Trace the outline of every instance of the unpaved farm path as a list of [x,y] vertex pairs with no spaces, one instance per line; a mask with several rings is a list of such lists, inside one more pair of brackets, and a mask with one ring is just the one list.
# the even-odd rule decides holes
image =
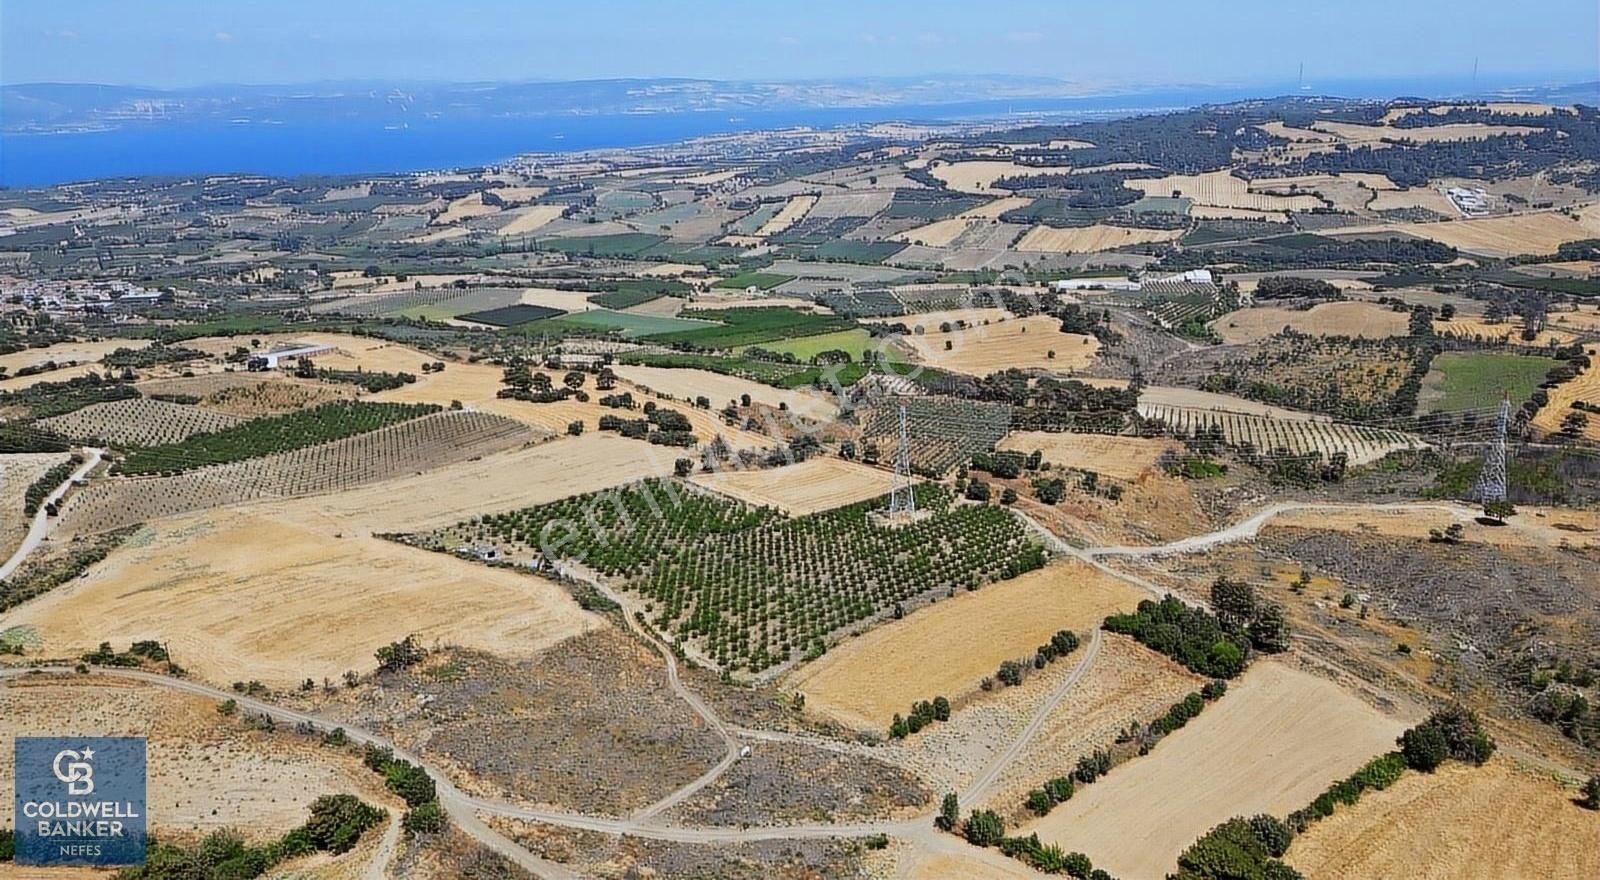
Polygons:
[[[529,821],[580,830],[691,844],[744,843],[762,841],[861,837],[880,834],[896,837],[925,853],[950,853],[1013,870],[1017,863],[994,851],[973,847],[932,827],[932,813],[905,820],[739,827],[670,825],[660,821],[660,815],[711,784],[738,761],[745,743],[792,741],[816,746],[815,737],[735,728],[725,723],[699,695],[681,682],[676,655],[635,620],[627,605],[604,584],[594,584],[623,607],[627,626],[654,645],[666,663],[669,686],[722,738],[728,749],[723,759],[695,781],[623,819],[554,809],[525,807],[466,795],[441,770],[377,734],[197,682],[135,670],[110,668],[96,669],[97,674],[135,680],[221,701],[233,700],[243,708],[292,725],[307,724],[325,731],[342,726],[350,741],[391,749],[395,755],[424,768],[436,781],[440,803],[456,826],[483,845],[536,875],[561,880],[579,877],[565,866],[540,858],[487,825],[481,815]],[[1273,505],[1227,528],[1161,545],[1074,548],[1027,516],[1022,516],[1056,552],[1086,561],[1109,574],[1153,592],[1164,592],[1150,583],[1107,566],[1101,559],[1117,557],[1149,557],[1197,552],[1220,544],[1249,540],[1270,520],[1285,513],[1308,511],[1372,511],[1441,510],[1463,519],[1473,516],[1475,509],[1457,505],[1425,504],[1352,504],[1285,503]],[[1074,668],[1034,709],[1028,721],[961,794],[964,803],[981,803],[1007,767],[1024,751],[1055,710],[1098,659],[1103,635],[1095,629]],[[77,675],[66,667],[14,668],[0,668],[0,680],[28,675]],[[0,574],[14,568],[50,527],[37,520],[28,540]],[[367,876],[381,876],[395,849],[392,827],[380,847],[380,857]],[[100,461],[100,450],[88,450],[93,454],[73,478],[79,479]],[[854,750],[853,746],[835,744],[836,748]]]
[[58,520],[48,515],[48,509],[59,502],[78,480],[82,479],[102,460],[104,449],[85,448],[85,462],[77,469],[41,503],[27,534],[20,546],[0,568],[0,580],[9,577],[22,563],[48,536]]

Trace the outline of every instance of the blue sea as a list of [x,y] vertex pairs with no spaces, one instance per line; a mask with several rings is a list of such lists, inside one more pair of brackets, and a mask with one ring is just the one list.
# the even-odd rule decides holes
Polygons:
[[[733,115],[720,111],[612,115],[447,119],[414,122],[404,127],[388,127],[376,121],[308,121],[288,123],[137,123],[98,132],[0,135],[0,186],[25,187],[115,177],[225,173],[254,173],[278,176],[399,172],[479,166],[527,152],[555,152],[671,143],[699,136],[802,126],[824,128],[889,121],[938,122],[998,119],[1069,121],[1096,116],[1174,108],[1294,92],[1294,85],[1182,89],[1114,96],[1008,101],[991,100],[940,104],[749,112]],[[1360,91],[1378,95],[1406,94],[1379,84],[1364,84]]]

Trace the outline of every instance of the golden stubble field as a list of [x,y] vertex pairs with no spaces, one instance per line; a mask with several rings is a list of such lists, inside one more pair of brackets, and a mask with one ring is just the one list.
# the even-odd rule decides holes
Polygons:
[[1367,792],[1354,807],[1339,807],[1333,815],[1318,822],[1295,840],[1284,860],[1310,878],[1336,877],[1345,880],[1455,880],[1459,878],[1540,878],[1544,880],[1590,880],[1600,876],[1600,832],[1596,831],[1594,814],[1573,804],[1573,793],[1497,758],[1481,768],[1449,763],[1432,774],[1409,773],[1385,791]]
[[1146,594],[1080,561],[1057,562],[1019,577],[942,600],[843,642],[790,675],[784,685],[805,694],[807,708],[863,730],[886,730],[895,713],[905,713],[912,702],[943,695],[955,702],[978,692],[982,678],[994,675],[1002,661],[1031,657],[1035,649],[1063,628],[1081,634],[1098,626],[1108,614],[1132,610]]
[[1161,877],[1174,869],[1180,853],[1213,826],[1231,817],[1269,813],[1280,816],[1307,804],[1333,782],[1349,775],[1370,759],[1391,749],[1407,723],[1384,715],[1335,684],[1275,660],[1258,660],[1244,676],[1231,683],[1227,694],[1144,756],[1132,759],[1043,818],[1019,829],[1020,834],[1038,833],[1041,839],[1087,855],[1118,877]]
[[799,390],[786,390],[740,378],[704,370],[666,368],[635,365],[619,365],[613,368],[617,376],[634,385],[674,397],[689,407],[697,396],[708,396],[713,409],[720,409],[731,401],[738,401],[747,394],[752,401],[774,407],[785,405],[796,415],[821,421],[830,421],[838,416],[838,406],[818,394]]
[[891,488],[891,476],[888,472],[833,457],[820,457],[786,467],[754,470],[730,470],[712,473],[700,473],[690,479],[696,484],[756,506],[771,506],[791,516],[799,516],[867,500],[888,494]]
[[1210,324],[1226,344],[1239,344],[1253,342],[1276,334],[1288,327],[1298,332],[1317,335],[1379,338],[1408,335],[1409,315],[1374,303],[1354,301],[1323,303],[1304,311],[1270,306],[1242,309],[1221,316]]
[[561,640],[601,625],[600,619],[584,611],[557,585],[534,576],[488,568],[450,556],[403,547],[319,514],[314,503],[286,502],[182,516],[146,526],[85,576],[11,612],[6,624],[31,627],[51,656],[73,656],[108,640],[120,648],[138,639],[166,642],[175,660],[200,678],[218,684],[254,679],[285,687],[310,679],[338,678],[346,671],[371,672],[375,648],[413,633],[425,641],[474,647],[512,657],[530,655]]
[[1061,228],[1044,225],[1033,226],[1015,245],[1016,250],[1026,252],[1065,253],[1093,253],[1136,244],[1171,241],[1181,237],[1184,230],[1147,229],[1096,224],[1091,226]]
[[946,333],[931,333],[903,337],[921,363],[950,371],[979,376],[1011,368],[1029,369],[1034,368],[1065,372],[1086,367],[1094,361],[1100,346],[1092,336],[1060,333],[1060,322],[1050,317],[1027,317]]

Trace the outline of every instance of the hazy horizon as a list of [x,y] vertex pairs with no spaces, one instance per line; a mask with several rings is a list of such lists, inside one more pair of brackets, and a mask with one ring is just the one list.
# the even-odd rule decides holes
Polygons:
[[[0,5],[0,83],[85,83],[170,90],[222,86],[285,86],[336,83],[509,83],[633,79],[705,79],[744,82],[959,76],[1024,76],[1061,80],[1089,92],[1191,85],[1256,85],[1298,82],[1302,63],[1306,85],[1366,80],[1469,79],[1476,67],[1483,82],[1523,83],[1600,78],[1600,6],[1584,0],[1549,0],[1535,14],[1485,0],[1396,4],[1357,0],[1334,7],[1292,8],[1260,0],[1240,0],[1222,12],[1167,0],[1085,9],[1039,0],[1002,0],[979,7],[950,2],[853,4],[824,0],[799,7],[752,8],[720,0],[684,5],[609,0],[551,14],[546,7],[495,0],[447,7],[421,2],[317,4],[295,0],[264,6],[168,0],[131,4],[95,0],[87,3]],[[1535,54],[1502,51],[1512,45],[1539,46]]]

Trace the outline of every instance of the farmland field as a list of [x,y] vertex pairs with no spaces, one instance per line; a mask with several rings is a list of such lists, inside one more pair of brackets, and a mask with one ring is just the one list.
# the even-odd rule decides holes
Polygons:
[[809,336],[804,336],[762,343],[758,347],[771,352],[794,354],[803,364],[822,352],[831,351],[843,351],[849,353],[853,362],[859,363],[864,360],[864,353],[868,351],[882,351],[892,354],[892,348],[887,340],[875,339],[866,330],[854,329]]
[[1010,433],[1000,445],[1000,449],[1030,453],[1036,450],[1041,451],[1045,462],[1065,467],[1091,471],[1121,480],[1134,480],[1151,471],[1158,470],[1157,461],[1163,451],[1178,446],[1172,441],[1103,435],[1027,431]]
[[801,463],[779,468],[732,470],[698,474],[691,478],[694,483],[753,506],[770,506],[790,516],[805,515],[882,497],[890,487],[890,475],[886,472],[844,460],[828,457],[810,459]]
[[720,288],[744,289],[753,287],[763,290],[768,290],[791,280],[791,276],[774,273],[756,272],[747,272],[729,277],[717,282],[714,286]]
[[1447,352],[1434,359],[1429,375],[1424,380],[1419,409],[1425,412],[1450,412],[1491,408],[1499,404],[1503,392],[1509,392],[1514,408],[1530,396],[1545,376],[1558,362],[1549,358],[1504,354],[1492,352]]
[[849,725],[868,730],[885,730],[894,714],[903,713],[912,702],[943,695],[955,702],[977,693],[981,679],[993,675],[1002,661],[1028,658],[1056,632],[1065,629],[1079,633],[1097,626],[1107,615],[1132,609],[1146,594],[1081,562],[1057,562],[1014,579],[936,602],[852,638],[847,638],[785,678],[785,686],[806,694],[807,706]]
[[69,461],[68,453],[21,453],[0,455],[0,519],[0,559],[8,558],[23,538],[31,523],[31,518],[23,516],[25,494],[31,484],[42,477],[54,466]]
[[1013,577],[1044,565],[1044,551],[1010,513],[997,508],[957,505],[944,488],[918,485],[919,507],[929,511],[928,517],[896,527],[879,525],[867,515],[882,502],[871,501],[793,519],[662,481],[649,481],[602,496],[582,496],[507,514],[492,515],[411,540],[441,550],[474,540],[495,542],[512,559],[529,558],[559,533],[554,549],[563,559],[576,557],[646,604],[649,623],[725,670],[760,673],[812,651],[832,634],[887,612],[895,602]]
[[339,402],[297,412],[238,423],[212,433],[195,435],[167,444],[136,449],[115,466],[116,473],[136,476],[159,473],[174,473],[300,449],[377,430],[436,412],[437,406]]
[[86,576],[12,612],[14,623],[33,627],[47,648],[61,656],[92,649],[102,641],[161,640],[190,672],[215,683],[254,679],[288,687],[309,677],[317,681],[372,669],[374,648],[407,635],[523,656],[599,624],[554,584],[515,573],[487,570],[445,555],[420,554],[371,536],[337,532],[306,518],[292,502],[280,508],[247,508],[166,521],[148,527]]
[[[643,315],[595,308],[588,311],[565,315],[553,320],[559,323],[608,330],[618,330],[626,337],[644,337],[678,333],[716,326],[714,322]],[[537,334],[538,324],[526,325],[525,332]]]
[[817,197],[813,195],[799,195],[792,198],[775,214],[752,233],[755,237],[764,238],[783,232],[802,220],[817,202]]
[[565,313],[554,309],[524,304],[519,304],[482,311],[462,313],[455,316],[461,320],[501,327],[506,327],[559,316]]
[[1136,758],[1060,806],[1047,817],[1021,829],[1022,834],[1037,832],[1042,840],[1085,854],[1120,877],[1158,877],[1175,869],[1178,854],[1216,824],[1234,816],[1267,813],[1282,816],[1309,803],[1331,783],[1345,777],[1372,758],[1390,750],[1406,723],[1383,715],[1333,683],[1275,661],[1258,661],[1217,703],[1143,757]]
[[1340,233],[1399,232],[1436,241],[1464,252],[1499,258],[1530,254],[1552,254],[1563,243],[1591,238],[1600,233],[1600,223],[1575,221],[1560,213],[1542,212],[1512,216],[1459,220],[1441,222],[1341,229]]
[[[1099,343],[1093,337],[1060,333],[1060,321],[1046,317],[1029,317],[947,333],[931,333],[906,337],[906,341],[915,351],[921,363],[948,371],[980,376],[1011,368],[1034,368],[1065,372],[1086,367],[1093,362],[1099,350]],[[950,350],[945,350],[945,342],[950,342]]]
[[1015,246],[1018,251],[1061,253],[1087,253],[1111,250],[1115,248],[1144,243],[1170,241],[1181,237],[1184,230],[1141,229],[1097,224],[1089,226],[1061,228],[1043,225],[1033,227]]
[[1220,428],[1227,443],[1237,446],[1249,443],[1257,450],[1269,453],[1283,448],[1294,454],[1316,452],[1327,458],[1338,452],[1345,453],[1350,464],[1363,464],[1378,460],[1393,451],[1420,448],[1425,444],[1418,438],[1395,430],[1342,423],[1324,419],[1285,418],[1141,401],[1137,411],[1146,418],[1159,419],[1177,431],[1189,433],[1215,426]]
[[98,440],[120,446],[156,446],[179,442],[194,434],[218,431],[236,426],[244,419],[195,406],[183,405],[145,398],[133,398],[88,406],[69,414],[40,421],[40,425],[68,437]]
[[1148,196],[1162,196],[1171,197],[1175,194],[1193,200],[1195,205],[1247,209],[1258,211],[1308,211],[1322,206],[1322,201],[1311,195],[1283,196],[1252,192],[1250,183],[1224,170],[1197,175],[1174,175],[1160,178],[1127,180],[1126,186],[1143,192]]
[[1409,335],[1409,313],[1395,311],[1385,306],[1363,302],[1332,302],[1320,304],[1304,311],[1274,307],[1261,307],[1242,309],[1219,317],[1210,324],[1226,344],[1248,343],[1277,334],[1287,327],[1302,333],[1336,336],[1359,336],[1372,338]]
[[619,365],[613,368],[617,376],[628,382],[690,403],[702,395],[709,398],[714,409],[718,409],[748,394],[754,402],[776,407],[782,404],[797,415],[820,420],[831,420],[839,412],[836,405],[816,394],[781,389],[736,377],[703,370],[670,368],[636,365]]
[[1337,877],[1349,880],[1387,880],[1400,877],[1433,880],[1467,877],[1514,877],[1580,880],[1600,876],[1600,847],[1593,846],[1593,814],[1574,807],[1571,792],[1499,759],[1483,767],[1448,765],[1431,774],[1409,773],[1387,790],[1366,793],[1357,805],[1340,808],[1295,839],[1284,861],[1311,877]]
[[118,477],[97,481],[70,497],[61,512],[62,527],[77,533],[100,532],[156,518],[265,498],[285,497],[339,490],[468,459],[537,440],[538,434],[511,420],[481,413],[446,411],[314,446],[217,465],[195,467],[196,458],[176,463],[184,473],[168,477]]
[[[1587,352],[1592,365],[1573,380],[1549,389],[1549,401],[1534,418],[1533,425],[1542,430],[1552,432],[1560,430],[1562,421],[1575,409],[1572,404],[1580,402],[1600,407],[1600,357],[1600,349],[1588,348]],[[1589,420],[1581,435],[1591,439],[1600,440],[1600,414],[1586,413]]]

